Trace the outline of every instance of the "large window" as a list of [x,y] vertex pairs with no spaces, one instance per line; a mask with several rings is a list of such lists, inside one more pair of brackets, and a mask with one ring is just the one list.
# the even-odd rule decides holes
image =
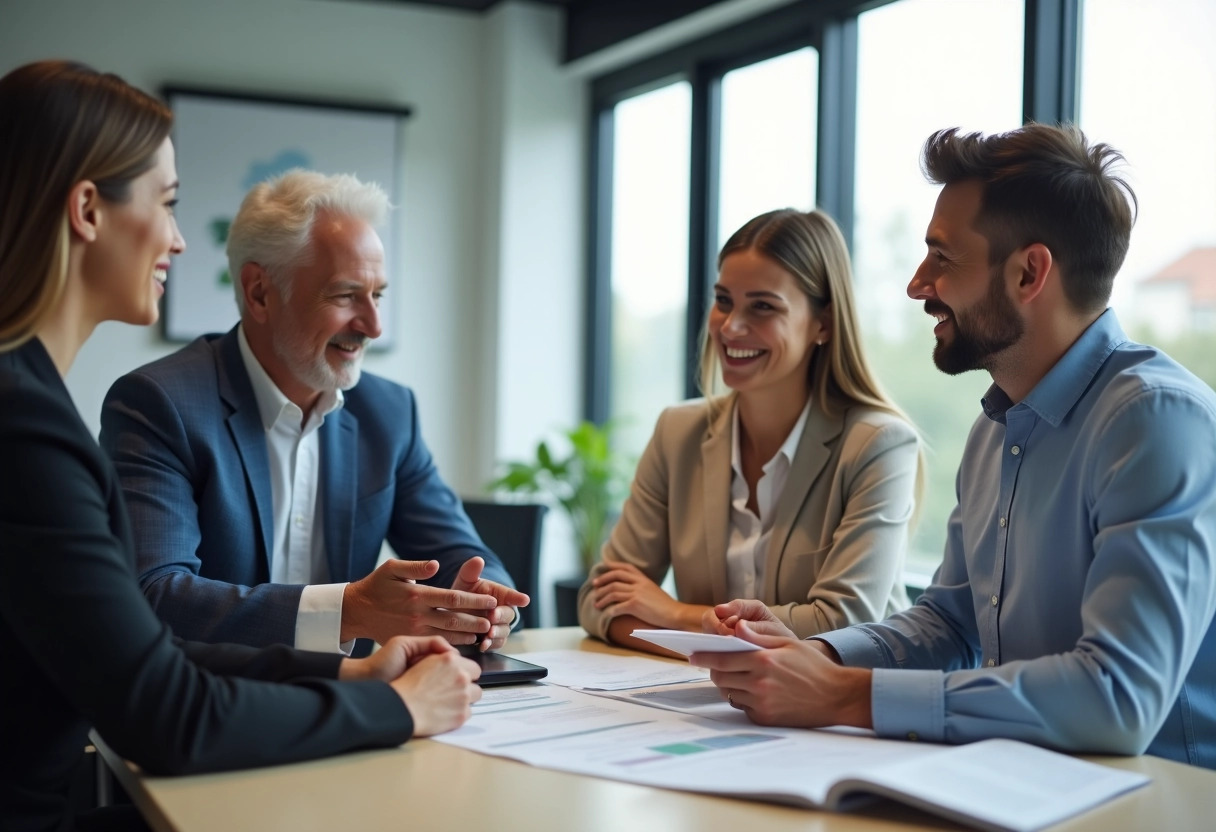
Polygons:
[[855,285],[866,353],[886,389],[915,422],[926,442],[927,486],[908,558],[911,570],[930,574],[942,557],[947,518],[955,503],[954,479],[969,427],[980,413],[979,398],[992,380],[986,373],[974,372],[955,377],[943,375],[931,362],[933,320],[906,293],[906,286],[925,253],[924,238],[939,188],[926,182],[919,168],[919,150],[933,131],[949,127],[992,132],[1016,128],[1022,121],[1023,0],[903,0],[859,15],[854,245]]
[[814,206],[815,186],[817,75],[817,51],[808,47],[726,72],[721,81],[721,132],[719,221],[714,249],[719,249],[726,239],[749,219],[771,209],[789,207],[808,210]]
[[611,415],[619,427],[618,440],[634,454],[643,447],[662,408],[683,397],[685,382],[685,349],[683,329],[688,296],[688,198],[691,101],[689,83],[680,81],[622,101],[614,107],[612,233],[611,250],[611,340],[612,346]]
[[1083,17],[1080,104],[1080,124],[1092,138],[1110,143],[1126,155],[1126,176],[1138,196],[1139,212],[1126,261],[1115,285],[1113,306],[1131,337],[1161,346],[1210,384],[1216,385],[1216,48],[1216,4],[1209,0],[1170,0],[1152,5],[1128,0],[1086,0]]

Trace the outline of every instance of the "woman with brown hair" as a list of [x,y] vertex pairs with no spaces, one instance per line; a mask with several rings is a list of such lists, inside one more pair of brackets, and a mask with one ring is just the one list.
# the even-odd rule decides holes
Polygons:
[[[597,565],[580,591],[580,623],[594,636],[644,650],[662,650],[628,636],[635,627],[701,630],[702,615],[714,605],[736,598],[759,598],[800,637],[881,618],[908,605],[901,579],[908,530],[922,476],[917,434],[906,418],[882,392],[863,356],[852,294],[850,261],[844,240],[833,220],[820,211],[778,210],[758,216],[739,229],[723,247],[702,346],[701,382],[707,398],[665,409],[639,463],[629,499]],[[658,585],[671,567],[678,596],[673,599]],[[730,392],[719,396],[719,380]]]
[[67,790],[92,726],[118,752],[152,773],[173,774],[275,764],[402,742],[462,725],[479,695],[477,667],[440,638],[396,638],[366,660],[277,648],[193,644],[175,639],[146,603],[135,577],[129,524],[114,470],[81,420],[62,380],[98,322],[113,320],[146,325],[155,322],[170,257],[185,248],[173,217],[177,186],[168,109],[118,78],[69,62],[47,61],[20,67],[0,79],[0,455],[0,709],[0,829],[113,828],[116,818],[72,817]]

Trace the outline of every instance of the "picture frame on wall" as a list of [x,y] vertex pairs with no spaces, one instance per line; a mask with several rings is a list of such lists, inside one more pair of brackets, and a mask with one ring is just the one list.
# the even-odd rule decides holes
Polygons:
[[[297,167],[329,174],[347,173],[385,188],[392,206],[400,206],[401,127],[413,111],[407,106],[357,104],[203,89],[171,84],[162,91],[174,115],[173,139],[180,186],[176,216],[187,250],[173,259],[164,300],[161,331],[166,341],[185,342],[207,333],[228,331],[238,320],[233,281],[237,276],[229,274],[226,247],[228,229],[245,195],[255,184]],[[386,275],[396,275],[397,242],[391,213],[385,227],[376,229],[385,247]],[[368,345],[372,350],[392,347],[395,327],[389,303],[381,307],[382,335]]]

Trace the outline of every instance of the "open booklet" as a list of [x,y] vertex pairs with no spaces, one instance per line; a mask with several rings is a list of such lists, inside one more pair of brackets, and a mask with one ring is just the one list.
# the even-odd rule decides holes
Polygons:
[[933,757],[929,766],[925,760],[913,758],[880,766],[861,774],[844,775],[832,783],[823,804],[832,809],[848,808],[853,801],[873,795],[887,797],[976,828],[1016,832],[1031,832],[1057,823],[1149,782],[1146,775],[1108,768],[1017,741],[994,739],[949,748]]
[[708,719],[542,683],[524,688],[487,690],[467,725],[434,740],[539,766],[658,787],[763,800],[804,807],[846,810],[877,796],[887,797],[980,829],[1031,832],[1059,822],[1148,782],[1144,775],[1108,768],[1012,740],[992,740],[959,747],[891,741],[851,732],[767,728],[751,724],[740,711]]

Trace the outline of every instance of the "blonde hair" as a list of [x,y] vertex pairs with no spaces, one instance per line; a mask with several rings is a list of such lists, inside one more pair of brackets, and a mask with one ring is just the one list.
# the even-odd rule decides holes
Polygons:
[[15,349],[33,337],[59,303],[66,285],[71,234],[66,207],[71,188],[86,180],[93,182],[103,200],[117,204],[130,198],[130,182],[154,166],[157,153],[170,131],[173,116],[166,106],[112,74],[102,74],[82,64],[64,61],[42,61],[23,66],[0,78],[0,352]]
[[[871,407],[898,417],[916,429],[911,420],[882,389],[864,356],[853,295],[851,264],[845,240],[834,220],[822,211],[802,212],[785,208],[758,215],[735,232],[723,246],[718,257],[718,269],[730,254],[752,250],[786,269],[809,299],[814,315],[830,310],[830,339],[816,347],[807,371],[812,402],[828,415],[836,415],[847,402]],[[708,314],[701,338],[700,383],[712,420],[733,401],[735,393],[722,393],[718,353],[708,332]],[[925,482],[924,451],[918,451],[915,494],[918,513]]]
[[227,253],[239,312],[245,314],[243,288],[239,278],[242,267],[247,263],[257,263],[263,267],[285,299],[291,295],[288,273],[294,267],[304,263],[309,254],[312,231],[319,214],[329,213],[362,219],[373,227],[383,224],[390,207],[387,193],[376,183],[365,183],[350,174],[329,175],[302,169],[293,169],[257,185],[246,195],[229,230]]

